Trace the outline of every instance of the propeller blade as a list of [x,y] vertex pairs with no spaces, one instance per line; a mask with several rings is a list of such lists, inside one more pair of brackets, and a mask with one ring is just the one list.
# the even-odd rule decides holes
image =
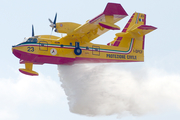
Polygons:
[[56,24],[57,14],[58,13],[56,13],[53,24]]
[[50,23],[50,27],[52,27],[52,28],[51,35],[53,30],[54,30],[54,27],[56,31],[56,22],[57,18],[57,14],[56,12],[55,17],[53,23],[51,19],[47,19],[49,20],[51,24]]
[[32,38],[34,35],[34,26],[32,24]]
[[51,19],[47,19],[51,22],[49,23],[53,23]]

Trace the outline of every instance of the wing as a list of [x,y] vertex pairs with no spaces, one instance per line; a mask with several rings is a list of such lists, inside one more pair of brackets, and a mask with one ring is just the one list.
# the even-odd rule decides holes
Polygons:
[[88,42],[96,38],[109,30],[117,30],[121,29],[116,25],[113,23],[115,23],[128,15],[121,5],[121,4],[112,3],[108,3],[103,13],[102,13],[96,17],[88,21],[84,24],[78,27],[71,32],[64,36],[64,39],[79,40],[83,41],[84,42]]

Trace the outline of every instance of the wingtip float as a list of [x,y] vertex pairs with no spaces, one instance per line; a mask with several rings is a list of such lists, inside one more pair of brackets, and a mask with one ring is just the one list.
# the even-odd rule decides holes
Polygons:
[[66,33],[65,37],[60,37],[49,35],[40,35],[34,36],[34,28],[32,25],[32,37],[30,37],[23,42],[12,47],[12,51],[15,56],[20,59],[20,64],[25,64],[25,69],[21,68],[20,67],[19,71],[24,74],[34,76],[38,76],[38,73],[32,70],[33,68],[33,64],[41,64],[41,65],[45,63],[50,64],[59,64],[57,65],[64,64],[69,65],[81,63],[99,63],[122,62],[144,62],[144,47],[145,35],[150,32],[158,28],[152,26],[146,25],[146,14],[138,13],[134,13],[129,20],[122,31],[122,32],[116,34],[114,39],[106,45],[94,44],[89,41],[91,41],[103,34],[109,30],[118,30],[121,28],[114,23],[122,19],[128,15],[121,5],[116,3],[108,3],[103,13],[92,19],[87,21],[85,24],[81,25],[76,23],[68,22],[64,22],[56,23],[57,13],[53,22],[49,19],[52,29],[53,30],[58,33]]

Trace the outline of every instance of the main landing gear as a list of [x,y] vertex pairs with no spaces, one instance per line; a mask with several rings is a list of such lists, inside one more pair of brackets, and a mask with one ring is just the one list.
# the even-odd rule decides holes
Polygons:
[[75,45],[74,53],[77,55],[81,55],[82,51],[79,46],[79,42],[76,42]]

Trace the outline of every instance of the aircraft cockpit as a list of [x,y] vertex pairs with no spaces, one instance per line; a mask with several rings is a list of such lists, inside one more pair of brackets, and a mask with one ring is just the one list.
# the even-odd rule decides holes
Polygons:
[[23,42],[33,43],[37,43],[38,39],[37,41],[37,37],[31,37],[29,38],[24,38],[24,41]]

